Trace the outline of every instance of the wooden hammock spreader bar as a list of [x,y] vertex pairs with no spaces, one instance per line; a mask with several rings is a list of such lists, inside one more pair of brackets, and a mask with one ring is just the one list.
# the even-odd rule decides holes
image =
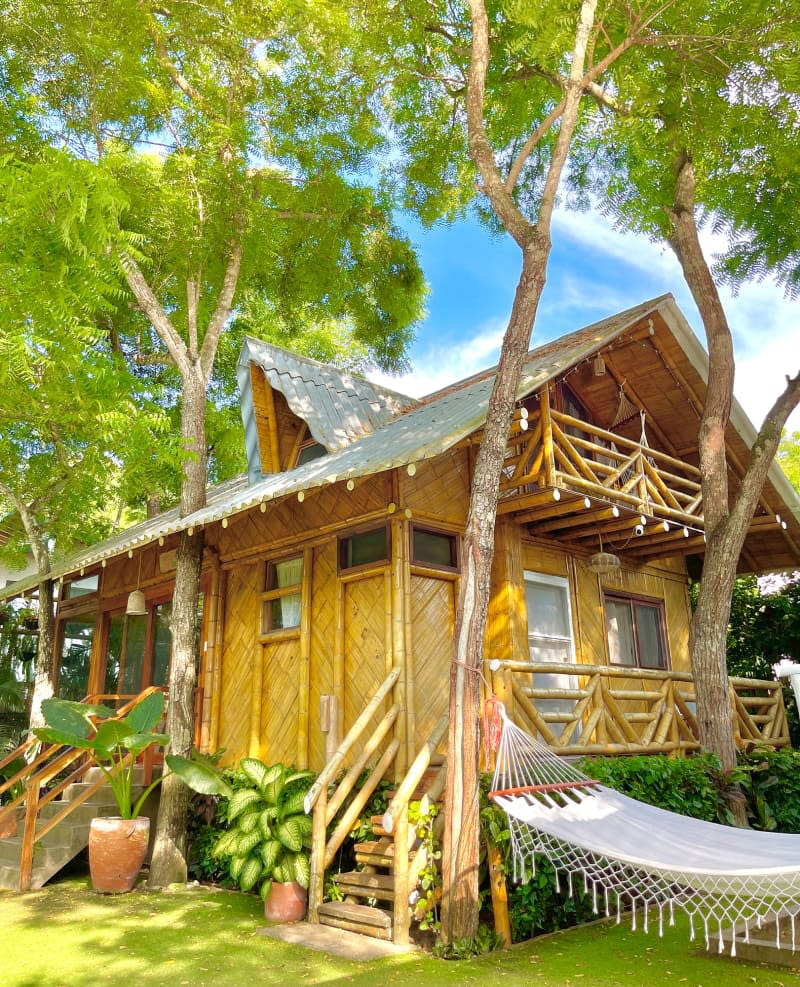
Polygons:
[[585,780],[514,787],[496,790],[489,792],[488,797],[493,798],[500,796],[505,796],[532,793],[543,793],[553,791],[559,791],[573,789],[582,789],[599,785],[600,781],[587,779]]

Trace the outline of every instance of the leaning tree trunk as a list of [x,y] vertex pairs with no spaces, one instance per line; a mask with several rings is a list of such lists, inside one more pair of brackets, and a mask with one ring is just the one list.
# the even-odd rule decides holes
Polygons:
[[[764,420],[733,498],[729,496],[725,433],[732,403],[735,365],[731,332],[714,282],[699,241],[695,217],[695,177],[690,156],[683,150],[676,159],[676,188],[670,242],[680,262],[706,331],[709,356],[707,392],[698,432],[706,548],[698,599],[690,628],[690,652],[696,692],[700,745],[718,754],[724,770],[729,771],[737,764],[726,660],[727,631],[732,593],[741,551],[770,465],[777,450],[783,426],[800,399],[800,374],[787,379],[786,389],[776,400]],[[731,801],[739,822],[746,822],[741,797]]]
[[[203,550],[203,535],[201,529],[189,534],[188,530],[182,532],[176,558],[176,572],[171,624],[172,640],[166,732],[169,737],[168,752],[189,757],[193,743],[196,636],[196,620]],[[156,833],[148,884],[151,888],[186,882],[186,818],[191,792],[176,775],[167,775],[161,787]],[[181,506],[182,515],[186,516],[204,506],[207,470],[205,451],[205,384],[199,370],[190,380],[184,379],[182,414],[182,432],[188,454],[184,467]]]
[[471,0],[472,42],[466,102],[470,153],[495,214],[522,250],[522,269],[502,347],[473,478],[464,547],[461,585],[454,632],[454,654],[450,683],[448,761],[442,865],[443,886],[441,932],[445,943],[476,935],[478,923],[479,791],[478,784],[480,677],[489,595],[499,483],[523,360],[526,355],[544,283],[551,245],[550,228],[557,190],[575,128],[583,86],[583,67],[597,0],[582,0],[558,134],[541,196],[535,226],[521,212],[501,174],[484,125],[485,82],[490,60],[490,30],[484,0]]
[[444,892],[442,902],[442,935],[445,942],[476,935],[478,923],[479,791],[478,778],[479,742],[480,677],[490,586],[499,481],[515,404],[519,378],[544,283],[550,241],[537,239],[523,254],[523,266],[489,404],[486,424],[477,459],[472,483],[469,513],[464,541],[460,603],[454,630],[455,654],[451,669],[447,780],[442,864]]

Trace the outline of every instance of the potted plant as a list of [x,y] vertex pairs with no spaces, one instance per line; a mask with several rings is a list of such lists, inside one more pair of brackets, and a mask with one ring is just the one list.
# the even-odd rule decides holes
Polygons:
[[168,766],[196,791],[206,794],[221,794],[228,798],[227,813],[228,831],[221,836],[212,851],[216,857],[231,857],[230,873],[243,891],[258,889],[265,904],[265,917],[271,921],[298,921],[305,916],[309,879],[312,819],[304,813],[303,803],[315,774],[311,771],[292,771],[280,763],[269,766],[257,758],[244,758],[238,767],[249,783],[246,787],[234,789],[216,767],[206,759],[188,760],[175,755],[167,757]]
[[47,726],[33,730],[38,738],[48,743],[59,744],[83,750],[106,777],[117,804],[119,817],[96,817],[90,824],[89,851],[90,873],[94,890],[105,893],[129,892],[132,888],[147,853],[150,819],[139,814],[148,795],[162,781],[162,776],[157,777],[134,802],[133,797],[135,763],[138,756],[151,746],[169,741],[165,735],[152,732],[162,717],[164,705],[164,693],[155,692],[148,695],[123,718],[117,719],[117,711],[105,706],[53,699],[42,702],[42,710]]

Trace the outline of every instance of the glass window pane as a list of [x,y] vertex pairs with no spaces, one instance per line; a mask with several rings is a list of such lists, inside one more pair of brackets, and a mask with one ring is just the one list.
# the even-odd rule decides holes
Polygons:
[[171,650],[171,635],[170,624],[172,612],[172,603],[168,602],[154,606],[153,621],[154,619],[153,633],[154,649],[152,675],[150,684],[158,686],[167,685]]
[[72,599],[96,592],[98,588],[99,578],[97,574],[94,574],[71,580],[66,584],[64,596],[67,599]]
[[302,556],[273,563],[269,568],[269,582],[268,589],[277,589],[300,585],[302,580],[303,562]]
[[443,567],[454,568],[456,564],[455,536],[449,534],[414,528],[412,538],[412,555],[415,562],[426,563]]
[[109,629],[104,689],[107,694],[117,694],[119,687],[119,677],[125,618],[123,614],[118,614],[111,617]]
[[143,687],[144,649],[146,637],[148,615],[127,616],[127,638],[125,643],[124,664],[120,689],[121,693],[127,695],[139,694]]
[[296,627],[300,626],[301,597],[299,593],[293,594],[271,601],[271,616],[270,629],[283,629]]
[[605,604],[606,610],[609,656],[611,664],[636,665],[636,660],[632,619],[630,604],[626,601],[606,599]]
[[661,628],[661,617],[660,608],[641,604],[635,604],[638,643],[639,647],[639,664],[645,668],[662,668],[666,667]]
[[58,697],[78,702],[87,695],[90,659],[95,623],[94,613],[74,618],[64,622],[58,686]]
[[387,530],[384,526],[377,529],[353,535],[342,540],[340,544],[340,567],[344,569],[381,561],[388,560],[388,545]]
[[559,586],[530,581],[525,583],[529,633],[539,636],[570,638],[570,633],[567,604],[566,587]]

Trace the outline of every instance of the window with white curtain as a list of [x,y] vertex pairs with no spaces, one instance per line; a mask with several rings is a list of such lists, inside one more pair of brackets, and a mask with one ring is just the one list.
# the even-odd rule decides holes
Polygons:
[[301,590],[303,574],[303,556],[272,562],[268,566],[265,607],[263,632],[295,628],[300,626],[301,607]]
[[[576,676],[558,670],[557,665],[575,662],[569,583],[566,578],[525,570],[524,576],[528,624],[529,658],[531,662],[552,663],[555,667],[553,672],[537,672],[531,677],[534,690],[563,690],[576,689],[578,684]],[[564,723],[570,719],[576,701],[570,698],[550,698],[538,695],[534,700],[537,711],[547,717],[551,729],[556,736],[560,735]]]

